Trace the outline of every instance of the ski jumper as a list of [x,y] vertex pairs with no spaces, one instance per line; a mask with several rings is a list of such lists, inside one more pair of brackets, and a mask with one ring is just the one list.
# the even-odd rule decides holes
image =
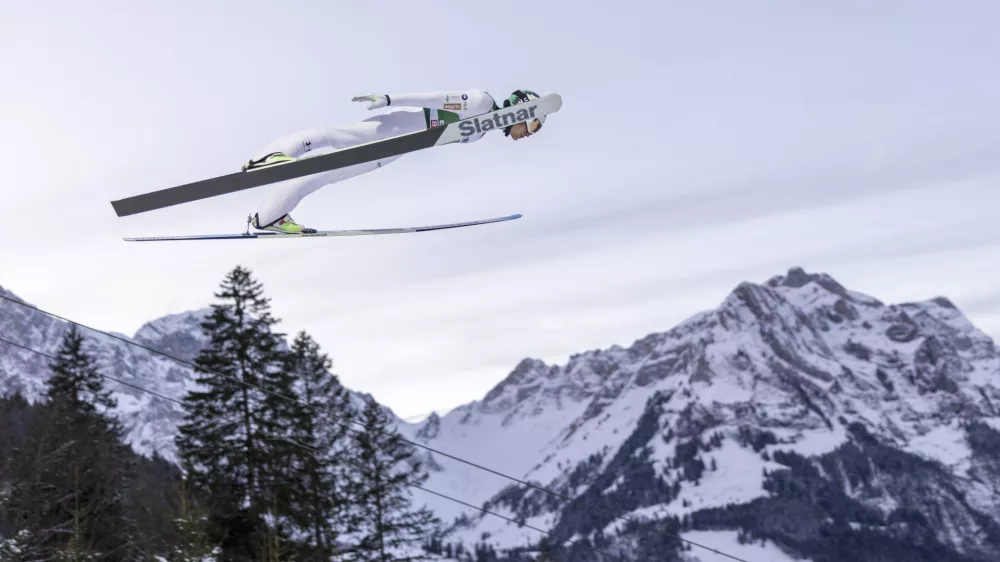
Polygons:
[[[492,97],[485,91],[472,89],[461,91],[447,91],[420,93],[389,94],[388,108],[400,107],[401,109],[373,116],[362,121],[337,127],[308,129],[277,138],[253,156],[254,160],[276,152],[295,158],[320,148],[341,149],[450,123],[499,109]],[[258,210],[258,224],[263,227],[275,222],[291,212],[303,198],[324,186],[375,170],[399,158],[395,156],[285,181],[276,185]],[[462,139],[462,143],[479,141],[485,132]]]

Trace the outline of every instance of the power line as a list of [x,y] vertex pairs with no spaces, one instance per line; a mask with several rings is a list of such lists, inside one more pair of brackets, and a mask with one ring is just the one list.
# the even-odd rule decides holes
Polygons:
[[[97,374],[101,377],[149,394],[157,397],[183,406],[183,402],[179,400],[160,394],[156,392],[99,372]],[[54,361],[58,359],[54,356],[40,350],[36,350],[12,341],[0,335],[0,341],[23,350],[31,352],[47,358]]]
[[[485,514],[491,515],[522,527],[525,527],[546,535],[552,536],[551,532],[533,526],[528,524],[489,510],[483,507],[474,505],[445,494],[428,489],[418,484],[404,480],[406,485],[443,498],[453,502],[479,511]],[[627,562],[619,556],[596,548],[585,544],[584,547],[600,554],[603,554],[622,561]],[[319,452],[316,448],[293,440],[287,439],[284,440],[295,446],[314,452]],[[361,430],[346,427],[345,430],[360,434],[365,433]],[[567,544],[576,544],[570,540]]]
[[[406,485],[443,498],[458,504],[478,510],[484,513],[533,530],[551,536],[551,532],[520,522],[505,516],[447,495],[427,489],[420,485],[403,480]],[[175,403],[183,405],[182,401],[168,397],[140,386],[97,372],[98,376]],[[0,341],[23,350],[40,355],[54,361],[56,357],[48,353],[25,346],[0,336]],[[286,442],[301,449],[316,452],[320,452],[315,448],[292,439],[281,439]],[[622,557],[585,544],[583,546],[598,553],[626,562]],[[359,434],[364,432],[360,430],[347,427],[347,430]]]
[[[457,503],[480,511],[486,514],[494,516],[505,520],[511,523],[528,528],[548,536],[552,536],[552,532],[535,527],[524,522],[518,521],[505,516],[451,497],[441,493],[430,490],[419,485],[410,483],[409,485],[423,491],[452,501]],[[622,557],[586,544],[580,543],[569,543],[572,544],[583,544],[584,547],[598,553],[626,562]]]
[[[118,341],[141,348],[149,352],[201,371],[232,380],[238,383],[260,391],[270,396],[296,403],[307,408],[313,407],[293,397],[286,396],[263,388],[234,376],[221,373],[199,366],[190,361],[179,358],[132,340],[85,325],[0,293],[0,298],[35,311],[77,326],[82,327]],[[547,488],[533,484],[484,466],[399,436],[402,441],[428,451],[509,480],[524,486],[569,502],[573,501],[573,498]],[[748,562],[744,560],[712,548],[684,538],[677,534],[664,531],[664,533],[686,543],[693,545],[739,562]],[[591,512],[599,511],[610,517],[630,523],[637,524],[634,520],[623,515],[617,515],[603,508],[587,508]],[[333,412],[325,412],[333,417],[357,425],[361,423]]]

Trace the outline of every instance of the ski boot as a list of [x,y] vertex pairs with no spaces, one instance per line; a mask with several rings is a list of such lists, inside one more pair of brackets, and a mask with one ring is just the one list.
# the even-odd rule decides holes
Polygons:
[[258,214],[256,213],[247,220],[257,229],[262,230],[274,231],[285,234],[306,234],[318,232],[314,229],[305,227],[294,222],[289,213],[269,225],[260,226],[259,221]]
[[244,172],[271,166],[295,161],[297,159],[285,155],[279,152],[274,152],[256,160],[250,160],[241,167]]

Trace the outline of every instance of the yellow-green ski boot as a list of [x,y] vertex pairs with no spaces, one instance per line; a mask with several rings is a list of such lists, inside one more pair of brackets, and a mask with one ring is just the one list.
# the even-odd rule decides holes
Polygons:
[[301,234],[316,233],[315,229],[305,227],[294,222],[289,213],[274,223],[261,227],[256,212],[253,216],[252,223],[255,228],[259,230],[265,230],[278,232],[286,234]]

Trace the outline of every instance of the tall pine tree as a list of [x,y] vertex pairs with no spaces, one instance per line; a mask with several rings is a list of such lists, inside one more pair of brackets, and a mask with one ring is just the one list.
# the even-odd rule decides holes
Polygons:
[[29,431],[26,458],[45,460],[35,464],[33,478],[13,491],[12,503],[22,510],[27,509],[26,525],[35,549],[49,557],[82,556],[96,555],[103,560],[122,561],[139,559],[136,522],[131,518],[127,498],[135,480],[135,467],[129,447],[123,442],[124,428],[111,412],[116,404],[110,391],[106,390],[93,358],[84,351],[82,338],[74,324],[64,337],[51,365],[52,376],[47,381],[47,403]]
[[[83,339],[75,325],[71,325],[70,329],[64,337],[58,350],[54,361],[50,366],[53,374],[47,382],[47,397],[65,414],[72,417],[82,417],[94,414],[107,414],[117,405],[112,393],[103,386],[104,381],[96,367],[93,360],[83,349]],[[109,427],[117,430],[121,427],[111,418],[106,418]]]
[[391,426],[392,421],[388,414],[370,397],[360,417],[362,428],[353,432],[351,500],[360,526],[349,554],[352,562],[408,562],[428,559],[420,550],[420,544],[431,532],[438,521],[427,508],[411,509],[408,484],[421,484],[428,478],[421,462],[414,458],[414,450]]
[[277,504],[275,467],[288,455],[288,430],[274,410],[278,402],[272,393],[289,396],[288,379],[283,371],[286,356],[282,348],[282,334],[272,330],[279,321],[271,315],[270,300],[264,296],[261,283],[253,278],[249,269],[237,266],[226,276],[215,296],[223,302],[212,305],[212,313],[201,324],[210,341],[196,359],[198,390],[191,391],[185,398],[186,418],[177,438],[178,453],[191,484],[211,497],[209,534],[210,542],[222,544],[223,559],[264,560],[273,549],[273,529],[266,522]]
[[347,456],[350,452],[349,425],[354,416],[348,392],[331,371],[332,362],[310,335],[303,331],[297,335],[289,354],[287,371],[295,376],[300,402],[291,414],[294,419],[292,440],[300,445],[295,452],[291,486],[294,518],[301,532],[308,536],[304,552],[317,559],[327,559],[337,554],[337,543],[342,532],[349,526],[345,484],[347,469]]

